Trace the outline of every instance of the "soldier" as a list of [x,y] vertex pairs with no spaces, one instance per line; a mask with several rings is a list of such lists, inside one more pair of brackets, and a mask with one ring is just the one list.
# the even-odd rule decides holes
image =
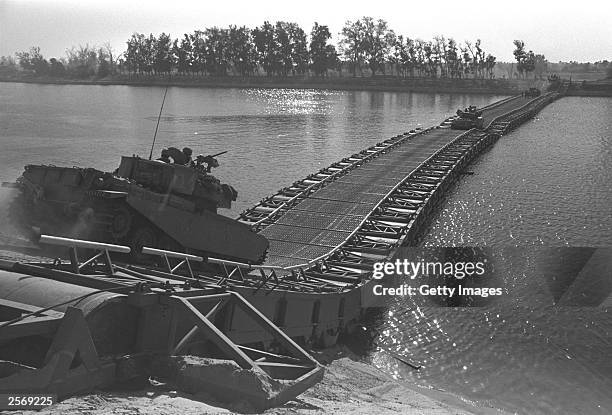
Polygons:
[[168,149],[162,149],[161,153],[161,157],[156,160],[161,161],[165,163],[169,163],[171,162],[170,157],[168,151]]
[[186,148],[182,151],[177,148],[173,147],[168,147],[170,148],[166,149],[167,153],[170,158],[172,158],[174,164],[184,165],[188,165],[191,161],[191,157],[186,154],[185,150],[189,150],[190,153],[191,149]]
[[192,159],[192,149],[188,147],[184,147],[182,151],[185,156],[185,162],[180,164],[183,164],[191,167],[195,167],[195,165]]

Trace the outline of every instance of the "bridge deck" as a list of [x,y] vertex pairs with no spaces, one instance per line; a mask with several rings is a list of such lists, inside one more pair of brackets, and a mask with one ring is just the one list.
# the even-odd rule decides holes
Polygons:
[[[375,208],[381,200],[418,167],[435,153],[464,132],[447,128],[440,128],[431,130],[404,141],[397,147],[352,170],[342,177],[311,193],[259,232],[271,242],[265,265],[286,267],[306,263],[329,253],[348,239]],[[487,127],[494,118],[527,104],[531,99],[519,97],[484,109],[483,117]]]

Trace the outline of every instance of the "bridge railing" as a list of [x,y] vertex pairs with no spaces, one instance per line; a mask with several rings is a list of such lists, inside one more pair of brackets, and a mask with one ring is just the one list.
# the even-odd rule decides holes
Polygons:
[[[110,257],[110,252],[128,254],[132,251],[126,246],[110,244],[70,238],[61,237],[46,235],[40,235],[39,243],[60,246],[69,248],[69,254],[72,271],[77,274],[86,266],[94,264],[99,260],[103,261],[109,274],[113,274],[114,270],[112,261]],[[79,260],[77,249],[85,249],[97,251],[95,254],[83,262]]]
[[416,167],[396,184],[393,188],[388,191],[368,213],[355,229],[355,230],[333,249],[327,253],[320,256],[306,263],[294,267],[309,268],[334,254],[339,250],[358,233],[361,228],[389,197],[400,187],[420,168],[428,163],[440,152],[444,150],[461,138],[473,131],[473,129],[462,133],[446,144]]
[[[162,257],[169,273],[173,274],[182,267],[186,267],[191,278],[196,278],[190,261],[197,262],[203,262],[204,260],[202,257],[194,255],[178,252],[147,247],[142,247],[142,253],[149,255],[154,255]],[[169,258],[181,259],[177,265],[173,266],[170,263]]]
[[511,101],[516,100],[521,98],[521,95],[516,95],[501,100],[483,107],[479,108],[481,110],[489,110],[498,107],[507,103]]
[[510,117],[514,115],[523,111],[537,102],[544,102],[554,97],[558,93],[553,92],[549,92],[545,94],[534,98],[522,106],[506,113],[500,115],[494,118],[487,126],[487,128],[493,125],[494,123],[499,121],[504,118]]
[[280,275],[293,275],[306,276],[306,272],[316,266],[325,263],[325,260],[329,258],[340,250],[357,235],[365,223],[369,221],[371,217],[388,199],[399,188],[418,170],[429,163],[441,152],[445,150],[464,137],[472,133],[475,129],[471,129],[460,134],[442,147],[410,172],[382,197],[377,204],[373,207],[359,224],[343,241],[326,253],[318,257],[306,262],[290,266],[283,267],[279,266],[255,265],[240,263],[214,258],[208,258],[208,262],[219,264],[223,267],[227,276],[241,275],[243,279],[245,275],[243,270],[249,271],[258,270],[262,273],[262,277],[268,280]]

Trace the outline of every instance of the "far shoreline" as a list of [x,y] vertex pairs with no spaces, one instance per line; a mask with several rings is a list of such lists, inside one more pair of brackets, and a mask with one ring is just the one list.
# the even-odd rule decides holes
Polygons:
[[[154,76],[131,77],[126,75],[117,75],[105,78],[81,79],[46,77],[16,74],[0,74],[0,82],[48,85],[111,85],[145,87],[163,87],[170,86],[188,88],[224,88],[269,89],[304,89],[325,90],[418,93],[470,94],[489,95],[517,95],[532,87],[545,90],[551,86],[550,81],[543,79],[485,79],[463,78],[459,79],[437,78],[399,78],[394,76],[356,77],[348,76],[327,78],[303,77],[272,78],[263,76],[242,77],[234,76],[214,77],[210,76],[204,77],[173,76],[168,79]],[[612,97],[612,80],[603,79],[595,81],[574,82],[566,92],[565,96],[594,97]]]
[[153,86],[162,87],[168,86],[198,88],[253,88],[276,89],[306,89],[329,90],[396,92],[413,92],[463,94],[514,95],[523,92],[524,85],[543,84],[548,82],[531,80],[451,79],[401,78],[389,77],[358,77],[310,78],[301,77],[285,78],[250,77],[246,78],[229,76],[225,77],[200,77],[196,78],[180,77],[175,77],[168,79],[150,77],[136,78],[130,78],[123,76],[100,79],[72,79],[45,77],[15,76],[0,76],[0,82],[60,85],[113,85],[149,87]]

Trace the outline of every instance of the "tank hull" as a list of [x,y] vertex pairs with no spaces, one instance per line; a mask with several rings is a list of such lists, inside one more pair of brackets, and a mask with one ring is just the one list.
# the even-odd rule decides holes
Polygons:
[[451,128],[461,130],[469,130],[473,128],[482,128],[482,118],[475,119],[467,118],[455,118],[451,123]]
[[[37,165],[29,165],[17,182],[23,195],[16,210],[23,211],[25,225],[41,228],[42,232],[54,235],[124,244],[131,247],[136,260],[145,260],[143,256],[139,254],[143,246],[184,251],[198,255],[216,257],[259,264],[265,257],[269,242],[262,236],[257,234],[244,224],[216,213],[216,203],[174,192],[160,192],[143,186],[135,181],[94,169]],[[169,167],[160,163],[165,170]],[[183,170],[192,170],[181,166]]]
[[161,196],[165,200],[151,203],[151,198],[160,196],[145,189],[139,188],[132,188],[126,198],[127,204],[164,233],[194,253],[204,252],[235,260],[244,259],[255,264],[261,261],[268,247],[268,241],[262,236],[251,231],[249,227],[233,219],[204,210],[199,214],[190,214],[177,205],[181,201],[171,197]]

